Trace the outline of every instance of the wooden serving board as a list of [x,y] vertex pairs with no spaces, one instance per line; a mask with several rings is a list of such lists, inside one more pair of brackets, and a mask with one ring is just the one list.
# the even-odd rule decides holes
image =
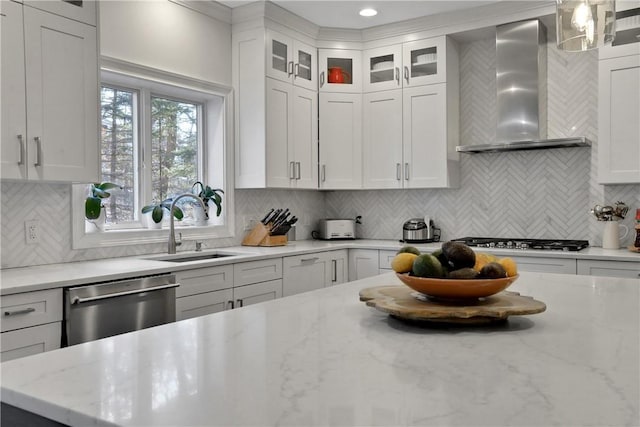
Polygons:
[[543,312],[547,309],[545,304],[528,296],[522,296],[516,292],[504,291],[488,297],[475,300],[448,300],[434,299],[418,293],[406,286],[381,286],[362,289],[359,294],[360,299],[368,305],[398,318],[416,321],[422,321],[469,324],[484,324],[506,319],[511,315],[529,315]]

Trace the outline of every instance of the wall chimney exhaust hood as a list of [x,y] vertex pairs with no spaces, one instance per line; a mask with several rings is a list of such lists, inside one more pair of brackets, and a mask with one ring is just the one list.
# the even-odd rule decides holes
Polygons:
[[492,152],[590,146],[590,142],[584,137],[577,137],[554,139],[546,139],[547,109],[547,80],[546,29],[539,20],[535,19],[502,25],[496,28],[496,64],[497,116],[496,141],[488,144],[474,144],[455,147],[456,151],[466,153]]

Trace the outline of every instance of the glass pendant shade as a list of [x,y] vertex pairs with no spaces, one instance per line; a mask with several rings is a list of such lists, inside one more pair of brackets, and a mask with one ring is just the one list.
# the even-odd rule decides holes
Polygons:
[[557,44],[559,49],[567,51],[578,52],[598,48],[612,42],[615,36],[615,0],[556,0],[556,14]]

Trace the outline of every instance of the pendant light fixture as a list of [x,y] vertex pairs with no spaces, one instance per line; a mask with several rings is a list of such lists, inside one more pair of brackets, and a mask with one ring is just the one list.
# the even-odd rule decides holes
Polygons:
[[612,42],[615,36],[615,0],[556,0],[556,14],[557,44],[559,49],[574,52],[584,51],[601,47]]

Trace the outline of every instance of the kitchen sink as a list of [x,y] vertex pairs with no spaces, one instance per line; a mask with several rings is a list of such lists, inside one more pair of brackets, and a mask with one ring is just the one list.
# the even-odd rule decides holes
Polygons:
[[196,261],[207,260],[211,260],[220,258],[224,258],[236,256],[247,255],[242,253],[224,252],[215,251],[217,252],[198,253],[180,254],[171,255],[155,256],[146,258],[144,259],[150,260],[172,262],[179,263]]

